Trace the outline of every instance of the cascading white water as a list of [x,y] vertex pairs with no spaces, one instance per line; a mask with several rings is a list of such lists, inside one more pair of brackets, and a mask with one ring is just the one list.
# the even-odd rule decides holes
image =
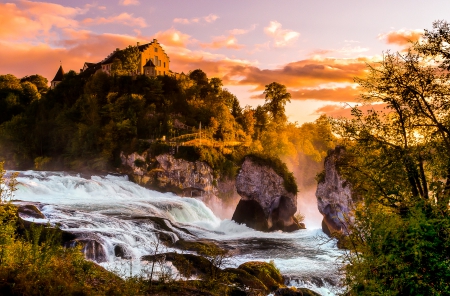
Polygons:
[[[63,173],[26,171],[18,176],[19,185],[14,197],[18,200],[42,203],[41,211],[47,219],[37,219],[36,222],[49,222],[81,237],[99,242],[103,248],[105,255],[100,264],[109,269],[114,270],[129,263],[133,263],[132,272],[139,273],[142,266],[140,259],[143,255],[153,254],[157,239],[155,226],[150,217],[164,218],[171,231],[166,233],[174,238],[194,239],[199,238],[215,240],[234,248],[234,254],[228,265],[235,267],[250,260],[266,261],[273,260],[282,273],[290,278],[291,285],[309,288],[323,295],[334,295],[337,290],[335,286],[339,279],[337,272],[336,258],[341,254],[332,241],[318,247],[321,230],[302,230],[291,233],[276,232],[272,233],[259,232],[229,220],[221,220],[201,201],[191,198],[179,197],[169,193],[162,193],[149,190],[129,181],[123,176],[93,176],[89,179],[80,176]],[[125,255],[118,258],[116,251],[118,245]]]

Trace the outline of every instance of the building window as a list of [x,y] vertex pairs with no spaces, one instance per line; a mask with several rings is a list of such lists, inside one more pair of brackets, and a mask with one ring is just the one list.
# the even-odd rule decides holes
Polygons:
[[166,62],[164,62],[164,69],[166,66]]
[[158,59],[157,55],[156,57],[155,55],[155,66],[158,66],[158,61],[159,63]]
[[155,52],[158,52],[158,48],[156,46],[154,49]]
[[161,60],[157,61],[159,62],[158,66],[161,66]]

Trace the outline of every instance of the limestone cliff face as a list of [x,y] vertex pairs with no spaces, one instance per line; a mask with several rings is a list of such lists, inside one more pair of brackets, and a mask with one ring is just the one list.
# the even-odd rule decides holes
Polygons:
[[[125,167],[129,167],[132,171],[132,178],[138,183],[156,190],[173,192],[179,195],[192,197],[196,196],[213,195],[217,193],[217,189],[214,185],[213,171],[209,165],[203,162],[198,161],[192,162],[181,159],[177,159],[173,156],[169,154],[163,154],[156,156],[154,163],[146,163],[147,154],[140,155],[136,153],[128,155],[121,154],[122,163]],[[136,166],[136,160],[140,160],[140,167]]]
[[339,146],[332,150],[328,151],[328,154],[324,162],[324,171],[318,184],[316,192],[316,196],[320,213],[323,215],[322,228],[325,233],[329,235],[336,231],[346,233],[347,229],[344,225],[353,220],[351,209],[353,205],[353,198],[354,198],[351,186],[340,174],[337,167],[339,161],[345,154],[345,149]]
[[236,181],[236,189],[241,198],[232,219],[239,223],[243,223],[252,228],[263,231],[279,230],[288,231],[292,231],[302,228],[297,221],[293,217],[297,209],[297,196],[284,188],[284,183],[283,178],[276,173],[272,168],[255,163],[251,158],[247,157],[244,162],[238,175]]

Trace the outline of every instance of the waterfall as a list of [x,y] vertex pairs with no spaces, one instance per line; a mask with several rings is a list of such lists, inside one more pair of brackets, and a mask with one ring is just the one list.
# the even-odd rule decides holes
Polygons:
[[[291,233],[276,232],[272,233],[259,232],[229,220],[221,220],[200,200],[149,190],[129,181],[127,177],[114,175],[86,177],[62,172],[45,172],[27,171],[20,173],[17,179],[19,183],[15,196],[16,200],[36,203],[47,219],[33,219],[37,222],[47,222],[77,236],[78,240],[86,242],[86,252],[97,252],[97,257],[91,258],[110,270],[117,270],[117,266],[129,265],[133,272],[138,272],[144,263],[139,261],[141,257],[153,253],[154,247],[158,240],[158,233],[164,233],[174,241],[181,238],[186,240],[211,239],[227,245],[234,250],[234,255],[228,265],[234,267],[251,260],[266,261],[273,260],[283,274],[287,276],[292,285],[310,288],[324,295],[334,295],[333,288],[339,280],[335,258],[341,254],[332,241],[318,247],[318,237],[322,233],[320,229],[298,231]],[[165,251],[175,251],[169,247]]]

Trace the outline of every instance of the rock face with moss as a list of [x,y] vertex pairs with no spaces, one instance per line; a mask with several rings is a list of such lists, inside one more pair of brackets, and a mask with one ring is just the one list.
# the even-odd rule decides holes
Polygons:
[[339,146],[334,149],[329,151],[324,163],[324,170],[319,176],[318,184],[316,194],[319,212],[323,215],[322,228],[325,233],[329,235],[333,232],[343,232],[345,235],[346,229],[345,224],[353,219],[351,214],[351,210],[353,203],[352,199],[353,195],[351,185],[340,175],[338,168],[339,162],[345,154],[345,150],[343,146]]
[[249,227],[262,231],[272,231],[276,230],[289,231],[297,230],[302,228],[294,216],[297,209],[297,188],[291,188],[285,184],[287,180],[281,174],[276,172],[269,162],[252,157],[246,157],[236,180],[236,187],[241,199],[232,218],[235,222],[245,224]]
[[198,161],[189,161],[175,157],[169,154],[161,154],[156,156],[153,163],[146,162],[147,156],[145,151],[143,155],[135,153],[128,155],[121,155],[123,165],[129,167],[132,171],[132,176],[137,183],[161,191],[166,191],[175,193],[182,196],[187,196],[191,197],[217,194],[217,190],[214,183],[213,171],[209,165],[204,162]]

